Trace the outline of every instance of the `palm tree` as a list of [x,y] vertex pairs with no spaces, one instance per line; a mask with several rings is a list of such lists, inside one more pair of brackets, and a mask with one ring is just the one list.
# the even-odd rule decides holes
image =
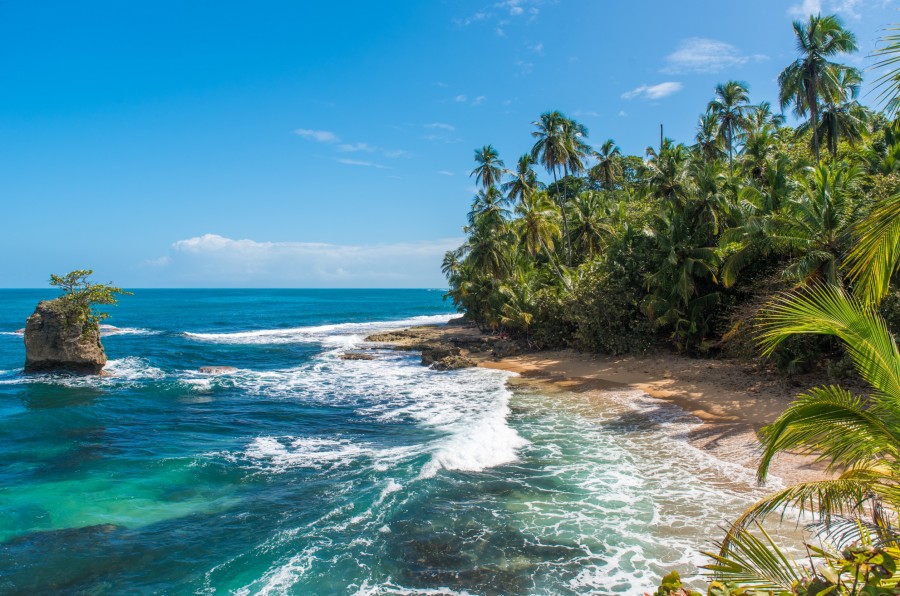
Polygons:
[[[853,144],[861,141],[869,118],[867,110],[856,101],[862,79],[858,69],[846,68],[838,72],[831,96],[825,99],[825,103],[822,107],[817,133],[817,137],[824,142],[832,157],[836,156],[839,142],[842,138]],[[798,127],[798,134],[803,134],[809,130],[811,123],[807,122]]]
[[807,283],[820,279],[838,284],[842,258],[848,249],[856,213],[852,195],[858,172],[855,168],[842,166],[836,167],[821,165],[814,169],[810,178],[806,180],[800,196],[787,203],[783,214],[779,216],[776,229],[776,238],[786,246],[793,255],[792,263],[785,270],[786,277]]
[[697,129],[697,133],[695,138],[697,142],[695,146],[696,150],[704,161],[715,161],[724,157],[723,151],[721,147],[721,138],[719,134],[720,127],[716,115],[708,110],[699,118]]
[[733,156],[735,143],[746,130],[750,123],[748,117],[750,109],[748,89],[745,83],[734,81],[729,81],[716,87],[716,98],[709,103],[708,112],[713,115],[718,123],[718,134],[724,144],[729,156],[729,171],[733,177]]
[[492,185],[479,191],[474,199],[471,210],[468,215],[468,219],[470,226],[474,227],[478,225],[489,228],[493,230],[497,230],[503,226],[510,215],[509,211],[506,207],[507,200],[497,188],[498,187]]
[[478,184],[485,189],[495,186],[499,183],[504,172],[504,162],[500,159],[497,150],[490,145],[486,145],[479,150],[475,150],[475,160],[478,165],[470,172],[470,177],[475,177]]
[[518,159],[515,171],[511,180],[502,184],[503,191],[507,193],[508,200],[513,204],[523,199],[524,196],[535,191],[542,189],[544,185],[537,179],[537,176],[532,167],[535,162],[530,154],[524,154]]
[[666,203],[679,207],[683,207],[689,199],[690,181],[687,170],[689,162],[689,155],[686,147],[682,144],[675,145],[671,139],[665,139],[659,152],[649,146],[646,151],[649,160],[646,162],[647,174],[644,181],[646,187],[652,195]]
[[[567,125],[568,119],[558,111],[544,112],[538,120],[532,123],[538,129],[532,132],[532,136],[536,141],[532,148],[531,157],[552,174],[557,193],[557,202],[563,217],[563,234],[568,240],[568,223],[566,215],[564,196],[559,192],[558,177],[558,172],[563,169],[567,169],[570,162],[570,152],[573,147],[568,135],[573,131],[572,127]],[[571,263],[571,248],[567,245],[567,261]]]
[[586,191],[579,194],[571,204],[572,216],[572,236],[579,253],[588,259],[598,254],[604,241],[614,235],[616,231],[610,222],[614,216],[607,196],[598,191]]
[[855,52],[857,48],[855,36],[844,28],[841,20],[836,15],[820,16],[810,16],[808,23],[794,21],[793,26],[797,41],[799,57],[781,72],[778,78],[780,90],[779,99],[782,110],[793,103],[796,115],[803,117],[809,114],[813,138],[814,155],[819,161],[819,120],[820,98],[833,96],[841,71],[847,68],[828,59],[840,54]]
[[621,151],[615,143],[613,139],[608,139],[601,145],[599,150],[594,153],[594,156],[597,161],[596,165],[590,170],[591,177],[599,181],[605,190],[613,190],[616,186],[622,174]]
[[854,289],[857,296],[868,304],[878,304],[889,292],[893,275],[900,267],[900,193],[875,202],[868,215],[855,226],[856,241],[848,256],[848,277],[854,281]]
[[[797,293],[782,295],[762,313],[760,341],[765,354],[769,354],[791,335],[812,334],[834,336],[843,342],[857,372],[872,387],[869,397],[857,396],[839,386],[823,386],[799,395],[778,419],[762,431],[763,450],[757,473],[760,482],[767,478],[771,462],[777,454],[787,452],[814,454],[837,474],[837,478],[794,485],[763,499],[751,507],[733,524],[721,546],[719,557],[727,559],[747,536],[741,532],[771,513],[793,507],[816,516],[826,528],[841,527],[852,536],[845,543],[871,533],[881,545],[897,547],[900,536],[891,524],[900,508],[900,352],[886,324],[873,308],[860,303],[836,285],[817,285]],[[729,579],[728,569],[719,569],[719,577]]]
[[560,216],[559,209],[544,191],[525,194],[516,208],[516,212],[519,217],[515,222],[518,235],[528,255],[535,256],[543,252],[559,278],[568,289],[570,286],[568,279],[556,261],[554,254],[555,241],[560,238],[561,232],[558,221]]

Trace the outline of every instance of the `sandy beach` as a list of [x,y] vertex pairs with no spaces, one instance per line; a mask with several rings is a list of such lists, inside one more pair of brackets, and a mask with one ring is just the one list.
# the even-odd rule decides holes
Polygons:
[[[401,347],[412,347],[424,341],[448,342],[461,346],[462,354],[476,361],[478,366],[514,372],[519,375],[510,383],[538,385],[549,393],[576,393],[589,399],[611,390],[638,389],[655,398],[673,403],[703,422],[687,437],[693,446],[706,450],[718,458],[755,470],[759,450],[758,431],[777,417],[798,393],[825,381],[814,375],[789,378],[767,370],[758,364],[735,360],[700,359],[660,352],[639,356],[614,357],[579,353],[571,350],[530,352],[499,358],[493,356],[489,350],[470,348],[487,337],[473,327],[451,325],[413,328],[399,331],[395,337],[381,335],[380,340]],[[820,479],[827,476],[823,466],[808,455],[785,454],[776,458],[770,472],[786,484]]]

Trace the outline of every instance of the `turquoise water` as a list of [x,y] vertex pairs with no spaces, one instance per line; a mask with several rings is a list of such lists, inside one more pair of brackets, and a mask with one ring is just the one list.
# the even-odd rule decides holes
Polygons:
[[[346,361],[337,357],[374,330],[449,320],[450,310],[438,291],[412,290],[140,290],[114,310],[104,341],[110,359],[107,377],[22,376],[24,349],[19,329],[37,301],[53,292],[0,291],[0,552],[0,593],[343,594],[541,594],[634,593],[652,586],[668,568],[693,569],[697,554],[752,499],[752,473],[692,449],[683,438],[696,421],[673,408],[635,392],[612,392],[598,400],[581,395],[546,396],[533,389],[509,390],[507,373],[482,369],[436,372],[420,366],[416,354],[379,350],[375,361]],[[203,375],[199,366],[236,366],[235,374]]]

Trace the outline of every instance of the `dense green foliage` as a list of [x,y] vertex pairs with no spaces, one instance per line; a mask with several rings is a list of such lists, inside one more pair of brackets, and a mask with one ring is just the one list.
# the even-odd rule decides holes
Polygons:
[[[793,24],[799,55],[778,75],[780,108],[791,108],[803,122],[793,129],[764,102],[753,104],[746,84],[730,80],[716,87],[690,146],[664,138],[643,157],[623,156],[611,139],[595,151],[587,144],[585,127],[557,112],[544,113],[534,124],[535,145],[510,174],[491,145],[477,152],[476,178],[481,188],[470,213],[466,244],[446,256],[443,267],[450,281],[449,297],[481,327],[518,335],[539,346],[567,346],[612,353],[640,350],[665,337],[679,350],[695,353],[713,350],[734,335],[750,335],[767,355],[797,369],[820,350],[832,349],[870,388],[863,396],[831,384],[800,394],[776,421],[763,430],[758,477],[763,482],[776,455],[787,452],[813,455],[826,464],[831,478],[790,486],[756,503],[733,523],[706,568],[713,578],[707,594],[875,595],[900,593],[897,564],[900,554],[900,355],[895,338],[900,317],[897,271],[900,264],[900,120],[890,120],[900,106],[900,36],[891,28],[878,55],[885,71],[879,80],[886,113],[866,108],[856,101],[863,74],[838,60],[857,49],[854,35],[836,17],[819,15]],[[813,519],[816,535],[792,556],[760,524],[771,515],[798,509]],[[693,593],[674,572],[664,578],[656,594],[685,596]],[[531,168],[539,163],[553,180],[545,187]],[[753,314],[735,324],[735,314],[754,306]]]
[[127,295],[131,293],[110,284],[95,283],[88,280],[93,270],[75,270],[63,276],[51,275],[50,285],[60,288],[63,292],[60,300],[64,306],[69,324],[80,324],[84,326],[85,331],[98,330],[100,322],[109,317],[108,313],[96,310],[96,307],[102,305],[117,305],[117,295]]
[[[768,102],[753,103],[746,84],[730,80],[711,90],[711,100],[698,121],[696,137],[690,145],[667,139],[641,156],[625,156],[611,139],[592,149],[585,126],[553,110],[533,121],[533,146],[509,171],[492,145],[477,150],[473,177],[480,188],[469,213],[465,244],[445,256],[444,265],[453,302],[481,327],[521,337],[537,347],[567,347],[609,353],[640,351],[660,342],[689,353],[706,353],[720,348],[734,326],[735,309],[758,297],[757,287],[782,290],[819,281],[857,286],[867,301],[877,301],[888,293],[899,256],[894,248],[900,235],[900,124],[857,102],[862,73],[837,61],[856,49],[855,37],[833,15],[794,23],[799,56],[781,72],[778,104],[806,120],[791,128]],[[782,354],[779,360],[802,369],[801,359]],[[534,168],[541,166],[550,179],[542,183]],[[816,349],[835,349],[835,342],[819,342]]]

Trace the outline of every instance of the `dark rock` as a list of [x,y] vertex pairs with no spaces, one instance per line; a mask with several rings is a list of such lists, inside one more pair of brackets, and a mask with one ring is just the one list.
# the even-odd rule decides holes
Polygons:
[[72,320],[66,311],[64,302],[60,299],[39,302],[33,314],[27,320],[24,335],[26,350],[25,372],[66,371],[84,374],[99,374],[107,360],[98,330],[88,326],[86,321]]
[[461,352],[460,348],[447,344],[435,344],[423,348],[422,351],[421,364],[427,366],[450,356],[459,356]]
[[369,354],[357,352],[348,352],[342,353],[339,357],[343,360],[374,360],[376,356]]
[[238,371],[237,367],[225,366],[203,366],[199,368],[199,372],[203,374],[228,374],[233,373]]
[[471,323],[466,316],[461,316],[450,319],[447,323],[448,326],[467,326],[471,324]]
[[514,342],[506,340],[499,340],[494,343],[491,353],[496,358],[503,358],[518,355],[521,351],[518,345]]
[[432,364],[431,368],[435,370],[444,371],[454,370],[473,367],[477,366],[477,362],[464,356],[458,355],[448,355],[436,361]]

